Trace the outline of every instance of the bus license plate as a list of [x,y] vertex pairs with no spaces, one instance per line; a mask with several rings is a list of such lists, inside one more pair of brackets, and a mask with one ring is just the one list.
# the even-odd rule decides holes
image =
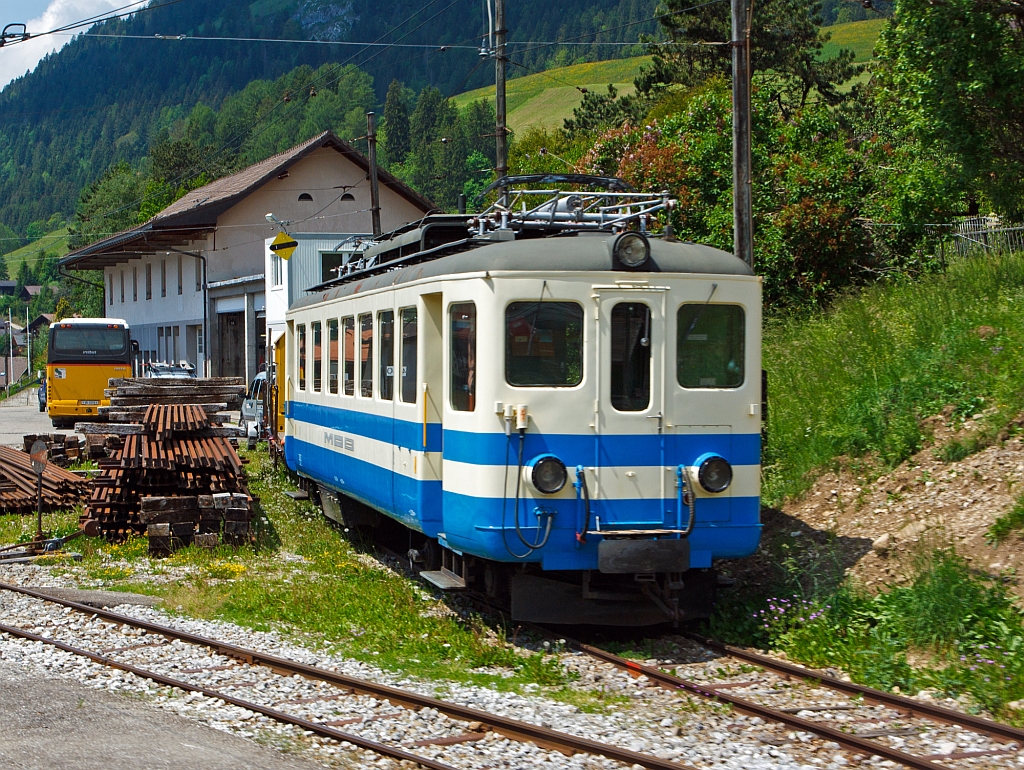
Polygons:
[[100,401],[96,400],[83,400],[79,402],[81,403],[79,404],[88,406],[92,405],[98,405]]

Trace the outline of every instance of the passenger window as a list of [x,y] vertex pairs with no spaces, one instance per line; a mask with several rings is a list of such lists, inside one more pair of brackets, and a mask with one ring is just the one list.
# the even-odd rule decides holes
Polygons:
[[738,388],[744,383],[745,335],[745,314],[742,307],[734,305],[713,305],[693,303],[681,305],[677,315],[677,380],[683,388]]
[[373,317],[370,313],[359,315],[360,339],[360,396],[372,399],[373,391]]
[[417,403],[417,312],[415,308],[406,308],[401,311],[402,334],[401,341],[401,400],[406,403]]
[[306,386],[306,326],[303,324],[297,327],[298,344],[297,346],[298,368],[298,390],[305,390]]
[[380,339],[380,364],[379,387],[380,398],[386,400],[393,400],[394,370],[394,311],[389,310],[378,313],[378,320]]
[[451,323],[450,402],[453,409],[457,411],[474,411],[475,407],[476,330],[476,312],[474,303],[459,303],[451,306]]
[[342,319],[344,352],[344,369],[343,374],[344,390],[344,394],[350,396],[354,395],[355,365],[355,341],[354,318],[350,316]]
[[650,404],[651,384],[651,314],[648,306],[641,303],[619,303],[613,308],[611,316],[611,403],[617,411],[645,411]]
[[506,338],[505,365],[507,382],[514,386],[537,386],[568,387],[577,385],[582,381],[583,309],[579,304],[570,302],[533,302],[511,302],[506,311]]
[[338,319],[329,319],[328,324],[328,345],[329,367],[328,375],[329,381],[329,392],[332,394],[338,394],[339,353],[339,330]]
[[311,326],[313,353],[313,386],[312,390],[315,392],[321,392],[322,386],[322,326],[321,322],[313,322]]

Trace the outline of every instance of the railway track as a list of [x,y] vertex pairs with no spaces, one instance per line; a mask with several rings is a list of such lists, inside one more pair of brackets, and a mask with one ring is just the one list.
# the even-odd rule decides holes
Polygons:
[[[568,755],[587,754],[653,770],[692,770],[691,766],[487,712],[402,689],[308,665],[118,613],[56,598],[22,586],[0,584],[0,590],[16,593],[89,616],[89,622],[130,628],[143,633],[134,642],[100,649],[86,649],[65,639],[44,636],[32,630],[0,623],[0,633],[51,646],[109,668],[122,670],[165,686],[199,694],[330,739],[433,770],[457,770],[457,766],[423,754],[427,747],[447,747],[487,740],[489,732],[533,746],[538,754],[532,761],[542,766],[544,749]],[[435,735],[397,745],[369,738],[341,727],[358,727],[384,720],[414,720],[418,714],[447,716],[443,723],[431,722]],[[320,685],[316,694],[301,699],[274,697],[273,682],[259,690],[270,697],[240,697],[236,692],[252,685],[253,668],[267,669],[283,680],[296,676]],[[312,704],[329,704],[333,715],[303,715]],[[346,716],[345,701],[359,701],[363,707],[359,713]],[[110,638],[93,630],[91,634],[72,633],[75,637]],[[161,661],[161,652],[174,652],[174,661]],[[365,702],[369,698],[375,704],[368,715]],[[147,661],[145,666],[137,664],[140,657]]]
[[[730,657],[741,663],[740,669],[723,669],[730,675],[727,681],[698,681],[681,677],[679,672],[686,664],[651,665],[624,658],[597,647],[573,640],[568,644],[579,651],[638,677],[644,676],[661,687],[728,704],[741,713],[782,724],[794,730],[824,738],[862,756],[877,756],[917,770],[951,770],[967,760],[975,767],[978,759],[1015,761],[1024,757],[1024,730],[940,706],[844,681],[825,672],[801,667],[740,648],[726,645],[701,637],[689,637],[720,655]],[[901,744],[928,731],[940,733],[952,727],[953,737],[963,740],[957,731],[968,731],[986,739],[988,745],[975,750],[919,754],[883,743],[878,739],[897,738]],[[821,690],[846,696],[841,702],[822,703]],[[812,696],[814,703],[800,705],[801,690],[817,690]],[[785,697],[773,699],[793,701],[788,705],[764,703],[764,695]],[[770,673],[770,679],[761,675],[757,668]],[[758,673],[758,679],[751,681],[749,673]]]

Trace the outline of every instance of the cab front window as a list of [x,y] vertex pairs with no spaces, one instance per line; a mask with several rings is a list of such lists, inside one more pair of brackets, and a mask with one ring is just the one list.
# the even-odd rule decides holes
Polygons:
[[745,314],[742,307],[735,305],[712,305],[700,303],[682,304],[677,313],[677,380],[683,388],[738,388],[743,384],[745,375],[744,365],[745,349]]

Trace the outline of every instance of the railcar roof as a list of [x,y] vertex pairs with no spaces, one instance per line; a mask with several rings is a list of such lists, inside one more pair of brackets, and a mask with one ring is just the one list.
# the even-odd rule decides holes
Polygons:
[[533,238],[485,243],[476,248],[356,280],[312,293],[296,301],[291,308],[300,308],[324,301],[396,286],[422,279],[487,271],[608,272],[623,278],[651,273],[701,274],[751,276],[753,272],[745,262],[729,253],[709,246],[687,242],[666,242],[658,238],[650,238],[651,257],[644,269],[636,272],[616,269],[607,242],[615,237],[609,232],[592,232],[541,239]]

